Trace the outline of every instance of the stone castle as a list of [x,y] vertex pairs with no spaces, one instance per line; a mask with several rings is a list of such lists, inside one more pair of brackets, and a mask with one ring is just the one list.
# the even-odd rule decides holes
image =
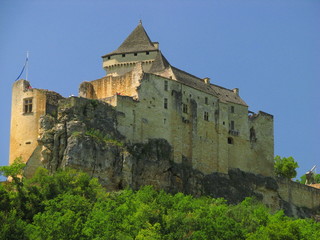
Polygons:
[[[102,179],[106,185],[115,189],[124,185],[139,186],[145,184],[151,184],[173,191],[182,191],[196,195],[204,193],[214,196],[232,196],[228,193],[217,193],[212,187],[223,178],[232,180],[230,171],[236,169],[251,176],[259,176],[265,180],[254,180],[249,184],[252,188],[247,195],[262,196],[262,201],[275,208],[281,208],[281,201],[291,203],[292,192],[288,191],[290,183],[279,182],[272,185],[274,148],[273,125],[273,116],[261,111],[254,113],[248,110],[248,106],[240,96],[238,88],[228,89],[211,83],[209,78],[200,78],[172,66],[160,51],[158,41],[152,43],[141,22],[116,50],[103,56],[103,67],[106,71],[106,75],[100,79],[81,83],[79,89],[79,97],[63,98],[60,94],[46,90],[31,88],[29,82],[25,80],[16,81],[13,85],[10,148],[10,164],[20,155],[27,164],[26,175],[32,175],[38,166],[44,166],[52,170],[67,166],[78,167]],[[128,146],[126,150],[108,141],[107,146],[97,141],[97,136],[123,142]],[[310,210],[320,206],[320,200],[314,200],[307,206]],[[304,207],[301,202],[292,204],[296,207]],[[315,194],[313,190],[304,190],[311,196]],[[140,156],[134,156],[138,151]],[[283,196],[278,197],[281,191]],[[140,159],[145,159],[142,164]]]

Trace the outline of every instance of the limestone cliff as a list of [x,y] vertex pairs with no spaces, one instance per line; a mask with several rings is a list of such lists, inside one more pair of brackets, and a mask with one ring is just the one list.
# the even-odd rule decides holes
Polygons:
[[40,118],[40,135],[38,141],[38,147],[35,151],[40,159],[42,164],[53,172],[60,168],[70,167],[82,170],[99,179],[102,184],[109,190],[117,190],[128,186],[136,190],[143,185],[152,185],[159,189],[163,189],[171,193],[180,192],[197,196],[204,195],[215,197],[223,197],[233,204],[240,202],[246,197],[253,196],[260,200],[273,209],[284,208],[288,215],[303,216],[309,216],[312,209],[304,209],[289,202],[279,194],[279,185],[274,178],[244,172],[237,169],[230,169],[228,174],[214,172],[206,175],[199,171],[192,168],[191,159],[183,158],[181,163],[174,163],[173,158],[173,149],[165,139],[150,139],[144,143],[129,143],[117,130],[117,117],[120,113],[104,102],[82,98],[73,97],[59,101],[57,114],[46,114]]

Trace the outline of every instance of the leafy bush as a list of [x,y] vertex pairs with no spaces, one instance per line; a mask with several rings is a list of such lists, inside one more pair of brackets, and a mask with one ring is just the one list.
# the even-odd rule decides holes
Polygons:
[[296,169],[297,168],[299,167],[297,162],[291,157],[285,158],[286,157],[281,158],[280,156],[276,156],[274,160],[274,164],[275,174],[280,177],[289,178],[287,179],[295,178],[297,174]]
[[116,192],[108,192],[98,183],[97,179],[90,177],[86,174],[78,171],[69,169],[52,174],[47,170],[39,168],[34,177],[28,180],[23,179],[19,182],[13,182],[0,185],[0,239],[165,239],[280,239],[320,239],[320,224],[310,219],[293,219],[285,216],[281,210],[272,215],[266,207],[252,198],[248,198],[238,205],[228,205],[224,199],[215,199],[208,197],[201,197],[197,198],[179,193],[174,195],[155,190],[150,186],[146,186],[137,191],[128,189]]

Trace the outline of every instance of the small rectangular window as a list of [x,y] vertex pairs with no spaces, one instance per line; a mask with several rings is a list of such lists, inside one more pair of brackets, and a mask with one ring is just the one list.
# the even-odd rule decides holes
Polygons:
[[138,54],[139,53],[134,53],[134,56],[137,56]]
[[164,98],[164,108],[167,109],[168,107],[168,99],[166,98]]
[[168,81],[164,81],[164,90],[167,91],[168,91]]
[[108,60],[112,59],[110,58],[112,57],[108,56]]
[[26,98],[28,99],[24,99],[24,110],[23,108],[24,113],[31,113],[32,111],[32,98]]
[[208,112],[205,111],[204,114],[204,119],[205,121],[209,121],[209,116]]
[[230,130],[234,130],[235,128],[235,126],[234,121],[231,121],[230,126]]
[[231,106],[230,110],[232,114],[233,112],[234,114],[234,106]]
[[122,57],[125,57],[125,54],[122,54]]
[[187,104],[183,104],[183,113],[188,113],[188,105]]
[[205,97],[205,104],[208,104],[208,99],[209,98]]
[[149,52],[147,50],[146,55],[149,55]]

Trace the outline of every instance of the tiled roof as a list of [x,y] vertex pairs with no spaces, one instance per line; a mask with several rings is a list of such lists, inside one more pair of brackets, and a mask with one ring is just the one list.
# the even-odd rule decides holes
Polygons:
[[133,31],[125,40],[120,46],[118,49],[110,53],[103,56],[103,57],[112,55],[117,54],[128,53],[146,51],[153,51],[158,49],[154,46],[145,30],[141,23],[138,24],[138,25]]
[[232,90],[221,87],[217,85],[211,84],[206,84],[203,80],[203,79],[197,77],[186,72],[174,67],[171,67],[177,81],[181,82],[189,86],[204,92],[215,96],[219,98],[221,101],[234,103],[247,106],[247,104],[235,93]]
[[320,189],[320,184],[319,183],[317,184],[311,184],[307,186],[313,187],[319,189]]
[[[217,85],[211,84],[206,84],[203,79],[197,77],[170,65],[170,64],[160,51],[159,52],[154,61],[149,71],[149,72],[166,77],[166,73],[171,72],[173,74],[172,78],[186,85],[204,92],[215,96],[224,102],[229,102],[247,106],[247,104],[235,93],[232,90],[221,87]],[[164,71],[168,69],[170,71]]]
[[169,67],[170,67],[170,64],[167,59],[163,56],[161,52],[159,51],[155,59],[152,64],[151,68],[150,68],[149,72],[160,72]]

